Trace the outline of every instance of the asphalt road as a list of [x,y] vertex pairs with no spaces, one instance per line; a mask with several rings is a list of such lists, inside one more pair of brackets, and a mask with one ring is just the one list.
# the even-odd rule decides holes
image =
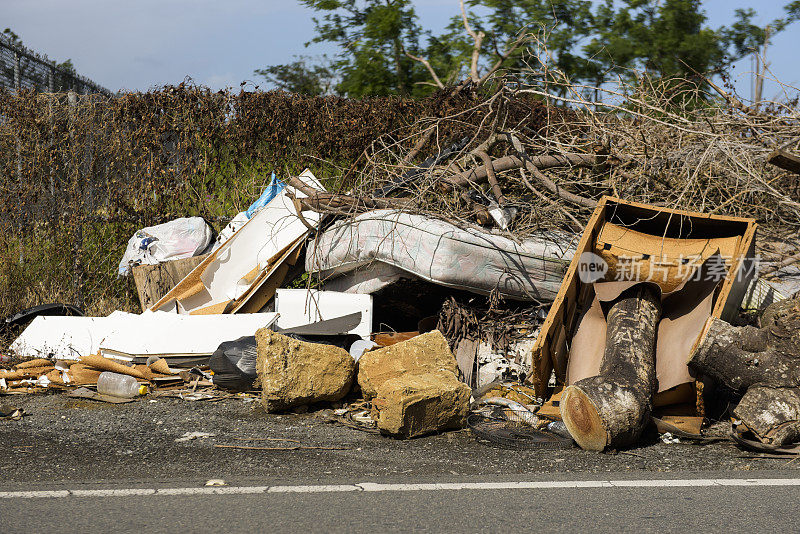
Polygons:
[[[3,398],[26,412],[22,421],[0,421],[0,532],[149,532],[372,531],[568,531],[614,532],[755,530],[796,532],[795,510],[800,491],[800,461],[758,457],[727,442],[704,445],[660,442],[656,435],[646,436],[638,447],[612,455],[579,450],[508,450],[480,442],[467,430],[402,441],[362,432],[332,422],[324,410],[303,414],[266,414],[255,401],[190,402],[174,399],[146,399],[130,404],[112,405],[53,395]],[[789,485],[751,487],[751,483],[721,486],[712,482],[666,483],[662,480],[720,479],[793,479]],[[225,479],[226,487],[205,488],[207,479]],[[597,481],[650,481],[615,486]],[[205,437],[183,440],[186,432],[203,432]],[[291,450],[296,444],[320,449]],[[377,490],[375,484],[402,484]],[[412,486],[419,483],[450,486]]]
[[[419,531],[442,532],[662,532],[797,532],[796,502],[800,496],[800,479],[790,478],[795,472],[774,472],[736,479],[717,473],[723,480],[670,477],[587,478],[581,479],[557,477],[524,483],[479,480],[470,478],[450,479],[445,486],[367,483],[362,486],[297,486],[267,487],[241,481],[235,485],[218,488],[204,488],[199,484],[157,485],[144,481],[124,485],[84,484],[37,486],[38,493],[23,493],[14,498],[8,491],[23,491],[31,487],[0,488],[0,531],[5,532],[332,532],[396,532]],[[193,492],[231,491],[235,494],[189,494]],[[44,489],[65,493],[42,496]],[[113,487],[116,494],[105,491]]]

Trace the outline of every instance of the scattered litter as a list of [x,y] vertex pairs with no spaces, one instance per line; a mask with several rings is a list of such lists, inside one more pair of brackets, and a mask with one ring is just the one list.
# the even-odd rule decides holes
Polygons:
[[501,416],[489,416],[478,413],[472,413],[467,420],[470,429],[478,439],[484,440],[504,447],[516,449],[568,449],[573,447],[573,438],[545,430],[540,430],[518,421],[509,420]]
[[174,439],[175,442],[186,442],[191,441],[197,439],[203,439],[216,436],[216,434],[206,432],[194,431],[184,433],[181,437]]
[[663,443],[668,444],[676,444],[681,443],[679,438],[678,438],[674,436],[669,432],[667,432],[660,435],[660,439]]
[[7,404],[0,404],[0,420],[11,420],[18,421],[22,419],[24,414],[24,410],[15,407]]

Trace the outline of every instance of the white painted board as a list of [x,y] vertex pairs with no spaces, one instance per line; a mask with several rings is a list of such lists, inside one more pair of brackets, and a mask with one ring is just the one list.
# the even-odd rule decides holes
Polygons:
[[371,295],[352,294],[339,292],[299,289],[277,289],[275,299],[275,310],[279,315],[277,326],[283,329],[291,328],[319,321],[332,319],[361,311],[361,323],[355,328],[349,332],[341,332],[355,334],[368,340],[372,330],[373,301]]
[[265,313],[230,315],[185,315],[163,312],[146,312],[136,317],[137,321],[131,321],[128,328],[116,330],[104,339],[100,347],[101,354],[106,357],[131,356],[146,356],[211,355],[221,343],[245,336],[253,336],[258,329],[272,326],[277,318],[277,313]]
[[[294,204],[286,193],[291,193],[300,198],[307,197],[302,192],[287,185],[269,204],[257,212],[250,220],[219,248],[213,261],[205,266],[198,266],[202,271],[200,278],[204,286],[202,290],[177,303],[177,311],[182,314],[188,314],[194,310],[237,299],[246,293],[256,277],[252,273],[262,271],[268,267],[268,261],[296,241],[308,233],[308,229],[298,216]],[[324,191],[323,187],[310,171],[306,170],[298,178],[308,186]],[[305,212],[304,217],[309,224],[314,225],[319,224],[320,214],[313,212]],[[162,310],[175,310],[176,303],[172,301],[161,306]]]
[[35,318],[10,347],[13,352],[24,357],[67,359],[78,359],[83,356],[97,353],[101,344],[112,332],[125,327],[125,325],[138,315],[117,311],[106,317],[76,317],[40,316]]

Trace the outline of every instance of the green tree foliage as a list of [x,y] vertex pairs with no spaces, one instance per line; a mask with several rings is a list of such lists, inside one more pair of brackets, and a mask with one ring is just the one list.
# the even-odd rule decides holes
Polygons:
[[[547,64],[562,71],[575,82],[600,85],[619,76],[630,76],[634,69],[665,77],[691,76],[695,73],[716,73],[763,45],[769,34],[773,36],[800,18],[800,0],[794,0],[785,6],[786,15],[764,27],[754,25],[754,10],[737,10],[732,25],[714,29],[709,26],[700,0],[466,0],[467,18],[473,30],[485,34],[480,49],[482,67],[486,69],[500,58],[504,69],[518,72],[525,64],[527,52],[522,47],[506,57],[505,53],[522,33],[537,34],[546,41]],[[436,35],[421,28],[410,0],[298,0],[317,13],[315,37],[308,43],[336,43],[341,51],[327,72],[317,73],[303,63],[290,63],[256,71],[279,87],[316,94],[320,86],[312,78],[336,73],[338,81],[333,89],[336,93],[355,97],[394,94],[417,97],[430,93],[433,79],[424,63],[413,58],[426,59],[443,83],[455,83],[469,75],[475,39],[465,31],[461,14],[455,15],[443,33]],[[303,83],[285,83],[287,79],[304,79]]]
[[317,34],[309,43],[331,42],[339,45],[341,52],[334,60],[333,67],[340,78],[335,88],[337,93],[354,97],[396,94],[407,96],[421,96],[417,82],[427,80],[426,73],[418,63],[408,57],[406,53],[420,53],[419,38],[421,31],[412,5],[409,0],[299,0],[302,4],[322,15],[313,19]]
[[335,77],[326,57],[315,63],[309,63],[312,59],[305,56],[300,56],[294,61],[287,64],[275,65],[256,70],[255,74],[263,77],[278,89],[296,93],[317,96],[330,94],[333,90],[335,83]]
[[602,73],[613,71],[617,73],[630,69],[646,70],[658,75],[667,77],[691,74],[695,72],[711,72],[723,66],[728,59],[728,44],[723,32],[705,26],[706,16],[702,9],[700,0],[625,0],[616,8],[614,0],[606,0],[595,12],[593,29],[595,34],[583,50],[593,59],[595,76],[594,83],[602,83],[605,77]]

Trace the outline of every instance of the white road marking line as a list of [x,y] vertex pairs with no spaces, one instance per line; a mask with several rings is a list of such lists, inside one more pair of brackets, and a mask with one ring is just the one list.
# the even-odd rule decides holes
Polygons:
[[514,490],[594,488],[632,488],[707,487],[800,486],[800,478],[754,479],[726,479],[668,479],[646,480],[586,480],[562,481],[483,482],[425,483],[373,483],[367,482],[355,484],[335,485],[257,486],[192,487],[176,488],[135,488],[10,491],[0,492],[0,499],[17,499],[83,497],[160,496],[235,494],[292,493],[371,492],[446,491]]

